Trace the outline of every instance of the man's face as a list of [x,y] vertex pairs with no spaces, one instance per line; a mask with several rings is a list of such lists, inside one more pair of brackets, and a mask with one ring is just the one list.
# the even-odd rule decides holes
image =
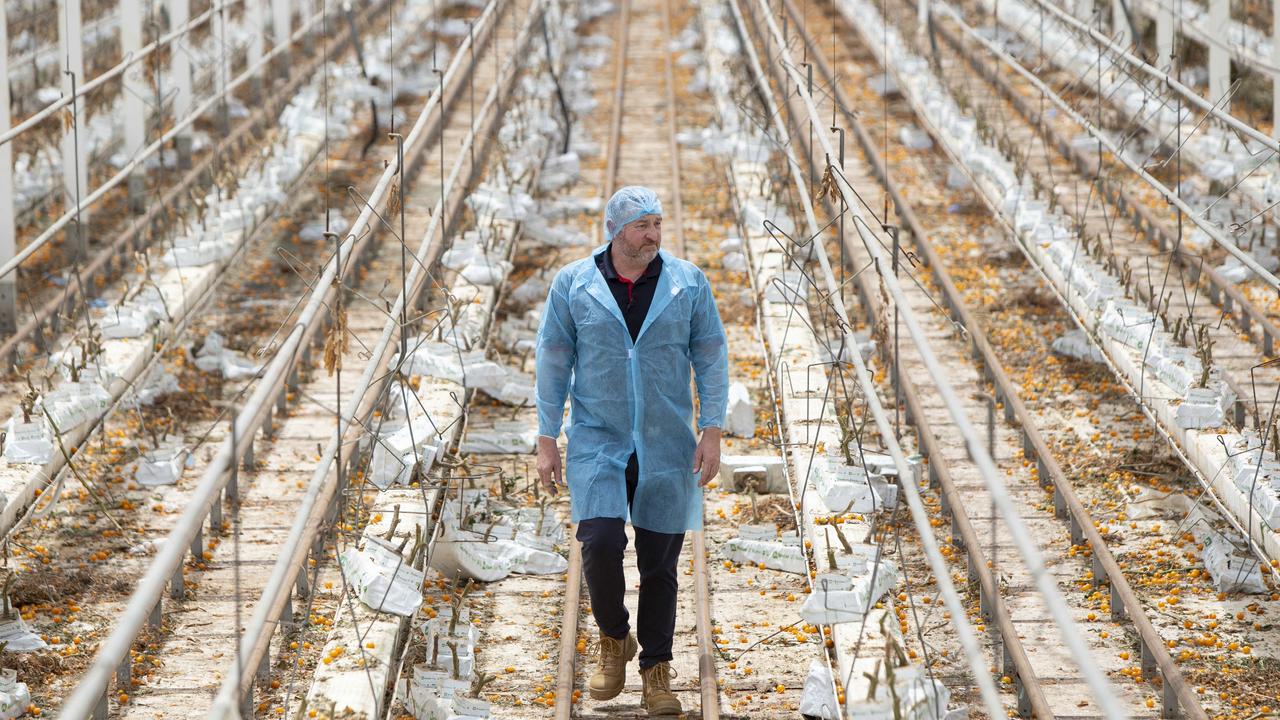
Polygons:
[[647,265],[657,256],[661,243],[662,236],[661,229],[662,219],[660,215],[646,215],[625,225],[615,237],[614,242],[618,249],[624,256],[638,264]]

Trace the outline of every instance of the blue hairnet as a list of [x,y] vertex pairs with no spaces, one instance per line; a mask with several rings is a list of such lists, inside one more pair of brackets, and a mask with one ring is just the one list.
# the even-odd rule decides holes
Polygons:
[[626,225],[646,215],[663,215],[661,202],[653,190],[640,186],[625,186],[616,191],[606,205],[606,236],[610,240]]

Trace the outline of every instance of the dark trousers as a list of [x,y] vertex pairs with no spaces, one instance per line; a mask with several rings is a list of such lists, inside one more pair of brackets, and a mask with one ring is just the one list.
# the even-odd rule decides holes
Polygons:
[[[640,580],[638,609],[637,638],[640,648],[640,668],[647,668],[658,663],[671,660],[677,601],[677,566],[684,535],[654,532],[636,527],[635,532],[635,547]],[[591,599],[593,616],[602,633],[613,638],[624,638],[630,630],[629,615],[624,603],[626,585],[623,568],[623,555],[628,542],[625,532],[625,520],[618,518],[594,518],[580,521],[575,535],[582,545],[583,570]],[[632,501],[638,481],[638,461],[633,453],[626,469],[628,504]]]

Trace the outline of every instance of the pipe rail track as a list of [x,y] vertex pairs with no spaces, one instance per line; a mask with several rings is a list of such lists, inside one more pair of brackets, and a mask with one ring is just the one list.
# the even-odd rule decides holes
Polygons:
[[[1245,527],[1245,522],[1227,507],[1217,493],[1212,491],[1212,480],[1194,462],[1179,440],[1163,426],[1138,388],[1124,376],[1109,357],[1105,360],[1111,370],[1134,399],[1172,451],[1209,492],[1210,499],[1236,532],[1246,539],[1250,550],[1264,566],[1269,561],[1267,543],[1269,538],[1266,527],[1262,524],[1252,530]],[[1237,396],[1232,421],[1238,430],[1244,430],[1248,398],[1254,394],[1245,392],[1238,381],[1231,379],[1227,372],[1247,372],[1253,381],[1253,370],[1266,366],[1261,361],[1267,358],[1259,358],[1257,362],[1249,360],[1244,367],[1231,368],[1229,364],[1232,359],[1230,356],[1217,364],[1223,371],[1223,378]],[[978,43],[1024,75],[1028,72],[982,38],[977,38]],[[1137,213],[1144,225],[1136,226],[1146,238],[1149,227],[1158,227],[1158,222],[1149,211]],[[1012,228],[1005,217],[990,202],[985,194],[980,194],[984,202],[988,204],[993,214],[1012,232]],[[1220,306],[1225,311],[1232,306],[1231,300],[1236,294],[1227,294],[1220,287],[1217,293],[1222,293]],[[1119,195],[1123,204],[1136,212],[1142,206],[1129,196]],[[975,61],[974,52],[962,46],[955,51],[968,62]],[[1052,101],[1071,115],[1070,107],[1060,96],[1052,95]],[[1012,92],[1012,87],[1006,81],[997,84],[997,93],[1001,98],[1005,92]],[[1031,265],[1041,272],[1037,264],[1020,241],[1014,243],[1026,255]],[[949,13],[953,20],[973,34],[973,30],[953,13]],[[1055,289],[1054,293],[1065,307],[1069,306],[1068,299]],[[1255,406],[1252,413],[1260,426],[1263,413]],[[1145,297],[1140,288],[1140,283],[1136,283],[1139,287],[1138,296],[1153,305],[1151,297]],[[1104,243],[1104,250],[1108,255],[1108,263],[1114,267],[1115,263]],[[1275,377],[1263,379],[1270,387],[1274,387]],[[1072,312],[1072,316],[1082,328],[1086,325]],[[1254,342],[1250,334],[1246,334],[1245,341]],[[1073,156],[1066,156],[1068,162],[1075,163]],[[1166,237],[1165,243],[1175,243],[1173,239]],[[979,75],[986,79],[990,73],[984,72]],[[1041,86],[1042,92],[1051,93],[1048,89]],[[1211,286],[1210,291],[1211,299],[1215,293]],[[1043,132],[1033,125],[1034,132]],[[1082,124],[1089,126],[1089,122],[1085,119]],[[959,166],[959,158],[953,158]],[[1081,118],[1072,117],[1079,123]],[[1039,80],[1031,79],[1035,85]],[[1016,238],[1016,232],[1010,236]]]
[[[346,438],[347,434],[370,426],[374,409],[383,399],[394,373],[387,372],[392,355],[401,348],[397,338],[402,337],[401,312],[418,301],[433,280],[430,269],[436,267],[452,228],[460,222],[466,193],[481,174],[501,116],[500,112],[519,74],[519,63],[528,49],[536,27],[547,11],[547,1],[541,0],[529,12],[513,52],[509,53],[504,67],[480,109],[479,117],[458,153],[406,281],[406,290],[398,296],[358,385],[345,406],[358,407],[350,421],[336,431],[313,474],[306,502],[296,515],[289,537],[282,549],[268,585],[256,606],[244,633],[238,659],[231,663],[210,715],[231,717],[232,708],[239,707],[242,717],[252,706],[252,689],[269,660],[270,642],[280,625],[271,618],[291,618],[291,588],[308,586],[301,574],[332,514],[332,502],[346,489],[342,482],[351,475],[331,471],[347,447],[346,457],[353,468],[359,464],[360,454],[353,449],[360,436]],[[422,536],[431,538],[422,557],[429,556],[437,536],[435,530],[445,493],[440,493],[428,513],[428,522]],[[510,0],[494,0],[500,13],[509,11]],[[500,17],[481,31],[490,35],[501,21]],[[455,438],[464,429],[461,423],[454,426]],[[482,145],[478,153],[471,152],[477,143]]]
[[330,14],[340,18],[342,10],[338,8],[326,13],[325,8],[309,16],[289,37],[289,42],[277,44],[233,78],[227,79],[220,93],[193,106],[185,117],[177,121],[163,134],[142,148],[119,169],[99,186],[91,190],[85,187],[85,193],[74,206],[66,208],[62,214],[13,256],[0,265],[0,279],[12,274],[34,253],[55,238],[57,232],[73,222],[80,212],[88,209],[109,192],[121,184],[150,157],[191,127],[217,103],[224,102],[225,97],[250,80],[256,79],[261,71],[278,58],[289,55],[292,43],[310,37],[314,28],[324,22]]
[[[902,285],[894,275],[884,270],[891,265],[872,226],[861,219],[862,212],[856,204],[848,204],[839,211],[853,213],[858,238],[879,271],[881,289],[889,294],[897,317],[901,318],[942,403],[993,501],[1006,522],[1006,527],[1047,610],[1060,631],[1061,643],[1078,664],[1104,716],[1116,718],[1123,716],[1110,682],[1090,660],[1091,654],[1080,635],[1054,579],[1049,576],[1043,557],[1010,496],[988,450],[974,428],[949,376],[942,368],[906,298]],[[826,124],[810,91],[812,77],[806,78],[792,58],[786,35],[779,27],[764,0],[760,0],[762,21],[769,26],[778,55],[778,62],[788,81],[782,87],[795,88],[792,96],[800,100],[811,129],[817,123]],[[858,194],[842,173],[831,175],[837,191],[846,198]],[[824,133],[814,133],[829,164],[840,156]],[[843,304],[835,293],[838,287],[832,277],[826,280],[833,289],[831,301],[843,310]],[[829,276],[825,248],[817,241],[824,273]],[[858,353],[852,353],[861,375],[862,369]],[[911,483],[901,483],[911,499]],[[920,526],[922,537],[928,533],[928,527]],[[908,472],[900,471],[900,477],[910,477]],[[811,148],[811,162],[817,148]],[[975,679],[981,682],[985,676],[980,674]],[[841,311],[840,316],[845,323],[846,314]]]
[[[88,425],[78,428],[63,437],[66,453],[56,453],[47,465],[12,497],[0,513],[0,538],[5,537],[24,524],[35,505],[35,490],[42,485],[55,485],[70,469],[72,464],[104,427],[128,396],[126,387],[120,392],[103,412]],[[144,377],[174,343],[182,338],[187,326],[215,296],[219,284],[238,259],[270,231],[271,224],[307,186],[316,161],[314,156],[288,189],[286,196],[252,231],[237,248],[234,254],[225,260],[218,277],[206,287],[201,296],[193,300],[186,311],[152,347],[148,356],[128,382]],[[51,351],[52,339],[45,336],[43,328],[47,323],[50,334],[58,332],[67,305],[77,293],[83,294],[85,288],[77,282],[71,283],[37,312],[46,314],[42,321],[39,314],[23,326],[27,333],[36,333],[37,343],[45,351]],[[219,152],[230,152],[247,141],[253,129],[252,123],[269,119],[274,111],[267,105],[252,116],[183,179],[196,184],[205,176],[212,182],[210,172]],[[88,286],[94,286],[92,274],[115,266],[121,273],[132,260],[128,251],[130,234],[120,235],[95,257],[80,276]],[[154,210],[130,225],[136,239],[143,232],[155,232],[155,226],[168,219],[163,207],[152,206]],[[289,80],[283,89],[294,90],[324,63],[323,58],[317,56]],[[0,345],[0,358],[7,353],[12,360],[24,338],[21,330]],[[336,46],[343,49],[354,37],[348,28],[339,33]],[[383,5],[379,3],[366,8],[362,21],[373,18]],[[281,93],[276,102],[283,103],[290,97]],[[179,197],[178,188],[170,190],[173,197]]]
[[[925,414],[914,382],[900,371],[893,381],[907,407],[905,423],[915,426],[918,445],[930,462],[928,466],[930,487],[940,489],[944,500],[941,506],[952,522],[951,544],[966,552],[969,583],[977,586],[984,618],[993,622],[996,633],[1001,639],[1002,673],[1013,677],[1019,715],[1053,718],[1053,711],[1033,670],[993,572],[982,549],[982,544],[955,486],[938,439]],[[873,174],[885,187],[896,209],[915,238],[918,248],[928,248],[926,263],[934,272],[958,321],[968,327],[969,313],[950,283],[950,279],[927,244],[919,239],[927,237],[911,209],[901,197],[895,185],[886,182],[883,162],[865,129],[848,108],[852,105],[822,51],[807,30],[803,17],[790,0],[784,0],[786,16],[801,39],[807,58],[813,65],[832,94],[842,117],[871,166]],[[870,277],[863,272],[854,276],[856,290],[864,306],[868,324],[873,325],[885,308],[877,296]],[[788,118],[812,173],[819,172],[807,134],[799,131],[802,120],[788,108]],[[892,349],[881,345],[879,355],[886,367],[893,368]],[[971,332],[976,347],[990,348],[979,332]],[[855,240],[845,237],[846,252],[856,251]],[[828,209],[835,213],[840,211],[827,201]],[[1006,379],[997,365],[998,380]]]
[[[1257,336],[1256,341],[1262,345],[1264,356],[1272,357],[1280,340],[1280,329],[1266,312],[1246,296],[1237,284],[1224,277],[1221,272],[1197,255],[1178,248],[1176,233],[1148,207],[1109,175],[1098,174],[1098,184],[1105,199],[1127,215],[1132,226],[1139,230],[1146,240],[1170,255],[1190,276],[1192,283],[1206,278],[1210,301],[1238,322],[1244,333]],[[1082,175],[1094,175],[1099,164],[1076,146],[1033,107],[1031,99],[1016,92],[1006,77],[1000,75],[993,64],[983,62],[967,48],[949,28],[939,23],[932,23],[931,28],[982,77],[999,90],[1001,96],[1013,106],[1059,153],[1072,162]],[[1237,428],[1244,427],[1247,395],[1237,392],[1238,396],[1234,422]],[[1156,302],[1148,297],[1143,298],[1154,311]],[[1140,294],[1144,289],[1140,286],[1134,286]]]
[[[7,131],[0,134],[0,145],[8,143],[75,101],[125,73],[128,69],[158,51],[209,22],[218,11],[230,9],[246,0],[215,0],[209,8],[180,26],[172,29],[124,58],[116,64],[82,85],[78,85],[74,93],[63,96],[13,126]],[[296,32],[291,41],[298,37]]]
[[[58,63],[59,39],[55,37],[39,46],[8,57],[11,88],[14,93],[10,109],[21,114],[29,114],[29,106],[38,99],[33,95],[41,86],[41,82],[59,82],[59,75],[62,70]],[[91,47],[86,47],[84,55],[86,74],[99,69],[114,58],[117,49],[113,35],[118,35],[118,13],[111,8],[87,20],[83,17],[86,7],[82,4],[82,34],[86,36],[95,35],[102,39]],[[23,19],[14,19],[12,14],[7,13],[11,28],[22,23]],[[57,13],[56,3],[51,3],[52,7],[45,12]],[[39,112],[47,105],[41,102],[34,112]],[[10,33],[11,38],[19,34]]]
[[[933,570],[944,604],[952,614],[952,623],[980,691],[985,708],[991,718],[1005,718],[1004,708],[986,666],[972,626],[929,525],[929,518],[918,489],[913,483],[902,483],[901,487],[914,522],[921,528],[920,538],[929,566]],[[834,278],[810,197],[809,185],[798,160],[787,150],[787,159],[793,184],[801,201],[809,233],[817,249],[823,277],[840,324],[840,331],[847,346],[857,347],[838,284]],[[755,6],[748,2],[749,14],[744,15],[736,0],[730,0],[730,6],[739,35],[747,49],[755,92],[760,96],[778,137],[776,141],[784,150],[790,147],[790,135],[757,54],[751,31],[763,35]],[[911,477],[911,472],[892,425],[879,398],[873,378],[860,353],[854,352],[851,357],[857,381],[866,399],[878,432],[901,477]],[[772,34],[764,36],[765,49],[772,54],[773,46],[785,47],[785,36],[771,23]],[[797,92],[806,87],[802,77],[783,75],[781,87],[795,86]],[[833,667],[833,680],[838,680],[837,667]],[[789,15],[780,12],[779,16],[786,22]],[[771,58],[770,66],[776,68],[780,65]],[[839,157],[843,159],[843,145]]]
[[[1188,718],[1208,720],[1199,700],[1184,678],[1087,510],[1049,448],[1033,417],[1021,399],[1017,384],[1010,379],[982,327],[929,240],[930,235],[889,174],[883,157],[864,125],[850,109],[854,106],[821,46],[811,37],[793,0],[784,0],[787,10],[825,84],[833,92],[835,104],[853,134],[874,175],[887,192],[941,293],[940,302],[949,310],[951,319],[966,329],[973,346],[973,358],[995,389],[994,401],[1003,404],[1004,421],[1019,426],[1025,458],[1036,462],[1042,487],[1052,488],[1055,515],[1068,524],[1073,544],[1091,547],[1094,586],[1109,585],[1112,620],[1128,619],[1137,635],[1143,675],[1151,679],[1158,672],[1163,681],[1162,716],[1171,717],[1179,710]],[[915,424],[922,447],[930,459],[929,478],[931,486],[939,486],[948,500],[941,506],[953,523],[953,542],[967,553],[969,578],[977,579],[983,613],[994,618],[1004,649],[1004,673],[1013,672],[1018,691],[1020,713],[1053,716],[1030,666],[972,524],[967,515],[963,498],[953,485],[936,436],[931,430],[913,380],[899,373],[898,380],[908,407],[907,422]],[[878,309],[879,302],[865,275],[859,275],[858,284],[872,322]]]
[[397,195],[392,189],[402,170],[412,176],[420,169],[424,152],[443,132],[445,114],[451,112],[468,85],[457,76],[469,73],[476,59],[467,51],[477,42],[486,47],[492,35],[498,5],[506,0],[491,0],[472,33],[465,38],[403,141],[401,155],[383,170],[363,209],[332,256],[326,260],[302,310],[267,367],[260,373],[258,385],[231,423],[231,431],[214,456],[189,499],[185,509],[118,618],[117,624],[59,713],[61,717],[78,720],[104,710],[111,678],[129,661],[130,648],[145,625],[157,626],[161,617],[160,606],[166,585],[172,598],[182,598],[185,587],[182,571],[187,552],[198,559],[202,552],[205,519],[215,528],[221,524],[223,502],[238,499],[238,467],[253,465],[255,435],[260,430],[269,437],[271,417],[276,410],[286,411],[289,393],[298,390],[300,367],[309,362],[312,349],[320,340],[320,331],[332,324],[330,309],[346,278],[357,272],[365,250],[372,244],[379,218]]
[[[214,167],[225,157],[237,155],[267,124],[272,122],[299,86],[321,68],[324,58],[314,57],[301,67],[292,67],[285,84],[264,98],[264,104],[257,108],[226,137],[219,140],[215,146],[138,217],[133,220],[85,264],[79,266],[78,273],[86,285],[93,286],[99,274],[110,281],[121,276],[132,263],[131,251],[140,251],[151,244],[146,238],[156,236],[171,219],[172,207],[196,188],[212,183]],[[33,340],[41,353],[50,353],[53,337],[60,332],[64,319],[73,324],[79,317],[71,314],[82,307],[78,300],[86,292],[79,282],[69,282],[50,298],[31,310],[29,318],[0,343],[0,355],[10,368],[20,364],[19,351],[23,342]],[[340,52],[351,42],[352,33],[347,29],[340,31],[335,51]],[[374,6],[369,6],[361,14],[362,26],[374,16]]]
[[[965,611],[951,578],[947,561],[942,558],[918,490],[913,483],[901,483],[913,521],[920,527],[920,541],[946,607],[951,610],[953,624],[990,717],[1005,718],[1004,708],[989,674]],[[879,432],[893,458],[901,477],[910,477],[901,448],[877,395],[872,379],[859,353],[854,352],[852,358],[858,382],[866,396]],[[730,3],[739,32],[750,55],[758,92],[764,99],[784,148],[788,146],[790,134],[781,118],[781,112],[772,98],[772,91],[757,59],[747,26],[736,0]],[[789,155],[792,176],[809,224],[810,237],[816,240],[821,235],[809,197],[808,184],[803,176],[799,161]],[[825,279],[839,317],[841,331],[848,343],[850,327],[838,286],[828,266],[823,268]],[[783,88],[793,84],[797,93],[807,85],[789,63],[790,76],[784,74],[780,81]],[[789,46],[773,24],[773,39],[765,38],[766,48]],[[751,26],[761,33],[754,8],[749,3]],[[832,131],[841,133],[840,151],[836,157],[843,161],[844,153],[843,130],[833,126]],[[806,62],[808,86],[812,90],[812,66]],[[816,243],[824,265],[827,253],[822,243]],[[779,12],[785,28],[790,15]],[[811,118],[815,116],[811,98],[806,98],[811,105],[808,109]],[[776,69],[780,64],[770,63]]]
[[[1280,140],[1270,137],[1248,124],[1238,119],[1214,102],[1210,102],[1182,83],[1169,72],[1152,66],[1121,47],[1111,38],[1084,23],[1047,0],[1029,0],[1053,15],[1079,36],[1092,38],[1098,45],[1099,53],[1105,48],[1124,64],[1130,66],[1135,73],[1145,74],[1199,108],[1209,117],[1275,153],[1280,152]],[[1082,125],[1104,146],[1115,153],[1116,158],[1156,191],[1166,202],[1179,208],[1220,247],[1254,272],[1261,281],[1280,293],[1280,279],[1262,266],[1248,253],[1211,222],[1203,218],[1172,189],[1116,149],[1111,140],[1086,121]],[[943,4],[943,14],[950,14],[961,20],[958,10]],[[1068,115],[1074,111],[1064,107]]]
[[[213,0],[212,6],[196,17],[162,35],[104,70],[82,85],[77,85],[74,93],[65,93],[57,100],[42,107],[0,135],[0,145],[13,142],[23,133],[50,119],[60,110],[69,111],[75,100],[87,100],[87,94],[122,76],[133,66],[164,48],[177,48],[180,40],[194,34],[211,21],[218,11],[231,9],[242,0]],[[30,226],[34,217],[65,192],[61,187],[50,187],[46,192],[23,209],[17,219],[22,227]],[[110,157],[123,143],[118,132],[86,157],[87,171],[91,177],[95,169],[106,165]],[[191,89],[193,98],[208,92],[217,92],[216,66],[202,66],[192,80]],[[112,56],[114,37],[107,37],[85,51],[86,73],[96,68],[95,61]],[[158,109],[146,120],[147,134],[160,133],[166,115],[172,111],[173,95],[158,99]],[[56,41],[15,60],[10,58],[9,67],[14,68],[29,60],[34,62],[37,54],[57,53]],[[230,45],[225,66],[234,67],[243,60],[249,62],[244,46]],[[119,21],[116,14],[109,12],[83,27],[84,34],[95,32],[98,25]],[[186,117],[176,119],[199,118],[209,107],[203,105],[194,116],[190,107]],[[19,94],[13,102],[20,107],[33,90]],[[251,81],[256,92],[263,78],[255,74]],[[217,93],[218,99],[231,95],[228,89]],[[287,40],[290,45],[299,36],[295,33]],[[90,113],[87,107],[80,110],[86,119]],[[303,34],[304,40],[310,44],[311,34]],[[247,12],[247,8],[241,12],[242,21]],[[288,77],[292,78],[292,69],[288,69]],[[266,64],[259,64],[258,69],[266,68]]]

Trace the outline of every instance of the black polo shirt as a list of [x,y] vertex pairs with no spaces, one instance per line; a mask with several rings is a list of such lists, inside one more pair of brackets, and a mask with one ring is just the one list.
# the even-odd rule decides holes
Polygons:
[[597,267],[605,279],[622,313],[633,342],[637,339],[653,299],[663,263],[661,256],[655,256],[640,278],[634,279],[624,278],[618,274],[611,260],[611,244],[594,257]]

